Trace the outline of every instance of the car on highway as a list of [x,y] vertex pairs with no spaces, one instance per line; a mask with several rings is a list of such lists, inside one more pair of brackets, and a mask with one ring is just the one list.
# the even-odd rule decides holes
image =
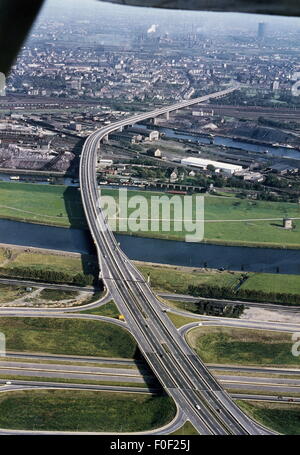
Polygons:
[[195,406],[197,410],[201,410],[201,408],[199,404],[196,404]]

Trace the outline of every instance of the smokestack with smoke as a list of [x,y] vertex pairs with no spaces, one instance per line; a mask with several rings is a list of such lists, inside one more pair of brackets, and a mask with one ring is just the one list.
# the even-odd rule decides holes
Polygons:
[[158,25],[154,24],[147,30],[147,32],[148,34],[155,33],[157,30]]

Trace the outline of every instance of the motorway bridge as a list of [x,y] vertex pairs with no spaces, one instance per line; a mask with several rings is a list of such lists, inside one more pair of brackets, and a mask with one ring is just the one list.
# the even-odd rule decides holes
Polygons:
[[185,101],[120,120],[96,131],[87,138],[82,151],[80,165],[80,183],[82,199],[86,217],[97,251],[102,277],[115,302],[126,319],[127,325],[135,338],[144,357],[166,391],[174,400],[178,408],[184,413],[200,434],[208,435],[241,434],[265,434],[272,433],[249,418],[240,410],[203,363],[180,335],[166,314],[162,310],[158,300],[140,273],[122,251],[108,225],[100,206],[100,192],[97,185],[96,174],[97,156],[100,149],[101,141],[114,131],[147,119],[152,119],[195,104],[218,98],[239,88],[236,86],[198,98]]

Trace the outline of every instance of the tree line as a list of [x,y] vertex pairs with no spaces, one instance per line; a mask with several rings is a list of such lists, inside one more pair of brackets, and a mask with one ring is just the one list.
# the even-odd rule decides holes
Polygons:
[[284,293],[268,292],[260,290],[248,289],[238,288],[240,289],[233,289],[223,286],[213,286],[206,284],[200,285],[188,285],[188,294],[196,297],[200,297],[220,299],[239,300],[259,302],[265,302],[285,304],[300,304],[300,294]]
[[63,284],[75,285],[80,286],[85,286],[92,285],[95,281],[95,277],[91,274],[85,274],[80,272],[75,274],[71,274],[63,271],[59,271],[46,269],[35,269],[28,267],[23,266],[19,267],[7,268],[4,267],[0,268],[0,275],[3,277],[20,278],[32,280]]
[[206,301],[200,301],[195,304],[197,308],[195,313],[206,315],[225,317],[238,318],[241,316],[245,308],[243,304],[228,304],[220,302]]

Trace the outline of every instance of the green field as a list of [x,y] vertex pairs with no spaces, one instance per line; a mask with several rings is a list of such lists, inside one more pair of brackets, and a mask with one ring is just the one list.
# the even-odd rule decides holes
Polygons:
[[56,301],[74,299],[79,296],[78,295],[78,291],[67,291],[52,289],[42,289],[42,290],[39,294],[39,298],[44,299],[42,300]]
[[239,400],[237,403],[249,416],[269,428],[274,430],[279,433],[287,435],[300,435],[300,405],[296,404],[266,403],[255,401],[246,402]]
[[81,202],[81,197],[79,189],[60,185],[47,185],[23,183],[0,182],[0,217],[5,218],[38,223],[68,227],[71,226],[81,228],[86,226],[85,218]]
[[43,281],[58,282],[76,284],[82,285],[81,281],[76,280],[79,276],[84,281],[84,285],[89,284],[98,276],[98,263],[95,256],[85,254],[59,253],[43,252],[29,248],[15,247],[2,247],[0,250],[0,275],[7,277],[19,277],[25,279]]
[[272,292],[296,294],[300,294],[300,279],[299,275],[277,274],[267,274],[258,273],[254,274],[249,274],[249,278],[242,284],[242,289],[251,289],[259,291],[260,290],[267,292]]
[[221,327],[207,327],[203,326],[200,328],[192,329],[186,336],[187,340],[191,347],[195,349],[197,353],[205,363],[229,365],[290,366],[299,367],[299,358],[293,356],[291,352],[293,341],[290,333],[261,330]]
[[[294,203],[261,201],[205,195],[205,225],[204,242],[256,246],[272,246],[292,248],[300,247],[300,220],[295,222],[295,230],[283,230],[282,225],[282,217],[300,217],[300,209],[298,204]],[[80,191],[76,188],[56,185],[45,185],[21,183],[0,182],[0,217],[5,218],[68,227],[86,228],[86,223],[81,203]],[[133,197],[143,196],[149,207],[141,210],[141,217],[146,223],[142,232],[133,232],[137,235],[180,240],[184,240],[186,233],[184,229],[176,230],[172,222],[168,231],[163,230],[161,223],[155,232],[147,221],[151,218],[150,205],[150,198],[162,196],[172,197],[164,193],[145,191],[128,191],[128,196]],[[108,189],[102,189],[102,195],[118,198],[118,190]],[[199,195],[194,195],[193,213],[192,218],[196,216],[196,199]],[[131,233],[132,229],[127,229],[118,228],[118,232]],[[129,208],[127,216],[131,215],[136,208]],[[171,220],[174,213],[173,207],[171,207]],[[182,201],[182,196],[177,195],[178,200]],[[208,222],[212,220],[220,220],[220,222]],[[158,218],[162,219],[162,213]],[[163,217],[167,216],[165,212]]]
[[[188,267],[170,266],[136,262],[136,264],[146,279],[150,274],[150,281],[153,288],[158,291],[168,291],[172,293],[187,294],[189,285],[199,286],[200,285],[207,285],[232,288],[237,286],[242,275],[242,272],[234,272],[199,269]],[[291,294],[300,294],[300,282],[299,275],[276,274],[262,273],[252,273],[247,273],[248,278],[240,287],[240,289],[247,289],[257,291]],[[195,310],[195,306],[191,303],[184,303],[174,302],[174,305],[179,308],[190,308]]]
[[171,312],[168,312],[168,315],[171,321],[172,321],[176,328],[179,328],[183,326],[192,322],[200,322],[200,319],[197,319],[192,317],[179,315]]
[[38,390],[34,391],[23,391],[0,393],[0,427],[4,428],[32,430],[84,431],[117,432],[144,431],[160,427],[171,421],[176,411],[174,402],[167,396],[155,396],[139,394],[86,391]]
[[74,257],[63,255],[32,253],[20,253],[6,264],[6,267],[10,268],[21,267],[28,267],[32,269],[44,269],[51,270],[62,271],[75,274],[78,273],[83,272],[83,262],[80,256]]
[[[256,201],[244,199],[240,199],[235,197],[222,197],[210,195],[205,195],[205,220],[233,220],[254,219],[271,218],[296,217],[300,217],[300,210],[298,204],[294,203],[262,201]],[[140,196],[142,195],[148,202],[152,196],[160,196],[164,195],[168,197],[175,196],[170,194],[159,192],[127,190],[128,197]],[[111,196],[118,199],[119,190],[115,189],[102,189],[102,194],[106,196]],[[194,200],[201,195],[193,195]],[[176,195],[181,199],[182,199],[182,195]],[[173,213],[172,208],[170,213]]]
[[[282,218],[287,217],[300,217],[300,209],[298,204],[292,203],[245,200],[232,197],[222,197],[205,195],[204,210],[205,226],[204,237],[204,241],[213,243],[232,244],[246,244],[250,246],[262,246],[293,247],[300,246],[300,220],[295,222],[296,226],[294,230],[284,230],[282,227]],[[187,231],[184,230],[176,231],[172,222],[169,231],[163,231],[161,224],[159,231],[155,232],[151,231],[150,222],[147,230],[143,228],[143,232],[136,232],[136,234],[145,236],[180,240],[184,240]],[[151,218],[150,197],[163,195],[163,193],[144,191],[128,191],[128,196],[134,197],[143,196],[148,204],[148,209],[141,207],[141,218],[147,220]],[[114,190],[104,189],[101,194],[118,198],[118,190]],[[193,209],[192,220],[196,215],[196,199],[197,195],[193,195]],[[171,221],[174,217],[174,210],[171,206]],[[129,216],[133,213],[134,209],[128,209]],[[166,214],[160,214],[160,218],[164,217],[168,218]],[[182,200],[182,196],[177,195],[176,197]],[[210,222],[213,220],[220,220],[217,222]],[[275,218],[280,218],[280,220],[272,220]],[[268,221],[263,221],[265,219],[271,219]],[[117,230],[122,232],[122,228]],[[261,219],[262,221],[255,221]]]
[[34,352],[71,355],[92,356],[98,356],[116,358],[130,358],[134,357],[136,350],[136,344],[132,336],[124,329],[116,325],[100,321],[96,321],[73,319],[54,318],[12,317],[0,317],[0,331],[4,333],[6,337],[6,347],[7,351]]
[[92,263],[96,261],[92,256],[84,255],[75,255],[61,254],[41,253],[37,251],[31,250],[29,252],[25,252],[20,248],[8,247],[6,248],[0,248],[0,267],[12,268],[19,267],[28,267],[34,269],[44,269],[62,271],[76,274],[77,273],[84,273],[84,267],[87,262]]
[[150,275],[150,282],[152,287],[157,290],[175,292],[184,294],[188,292],[188,286],[190,285],[211,284],[209,285],[228,286],[230,287],[238,284],[238,280],[241,276],[241,273],[237,272],[226,272],[210,271],[208,272],[203,269],[197,269],[185,267],[167,266],[157,265],[137,262],[136,264],[145,277],[146,279],[149,273]]
[[98,315],[105,316],[113,318],[117,318],[120,313],[120,312],[114,302],[115,301],[111,301],[99,307],[81,311],[80,313],[85,313]]

